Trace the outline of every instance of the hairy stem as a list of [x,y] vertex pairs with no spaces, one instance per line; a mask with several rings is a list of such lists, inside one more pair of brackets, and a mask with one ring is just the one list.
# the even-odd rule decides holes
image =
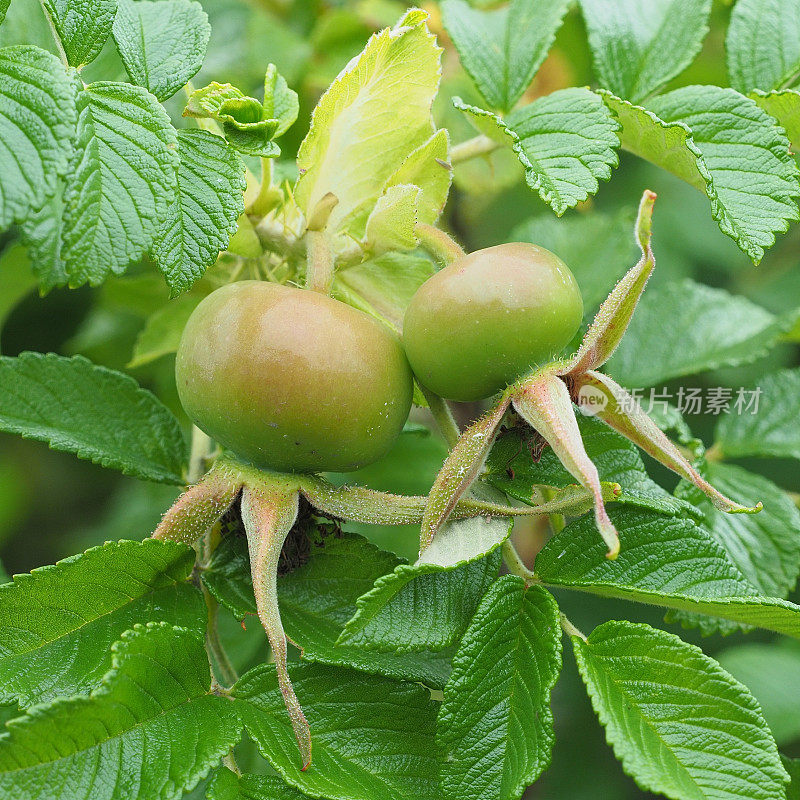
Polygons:
[[584,641],[586,641],[586,636],[574,625],[571,622],[564,613],[560,613],[559,616],[562,629],[569,636],[576,636],[580,638]]
[[329,294],[333,282],[334,272],[334,255],[329,236],[323,231],[314,231],[310,230],[306,232],[307,246],[307,261],[306,288],[323,294]]
[[539,581],[534,572],[528,569],[511,541],[508,539],[502,544],[502,556],[509,573],[516,575],[524,579],[527,585]]
[[420,389],[428,404],[431,413],[439,429],[447,444],[448,449],[452,449],[461,436],[461,432],[454,418],[449,405],[445,399],[430,391],[420,385]]
[[438,261],[446,265],[464,256],[466,252],[448,234],[432,225],[419,222],[415,227],[415,233],[421,246],[427,251]]
[[484,135],[478,135],[478,136],[453,146],[450,151],[450,162],[454,165],[471,159],[480,156],[486,155],[492,152],[501,146],[500,143],[495,141]]

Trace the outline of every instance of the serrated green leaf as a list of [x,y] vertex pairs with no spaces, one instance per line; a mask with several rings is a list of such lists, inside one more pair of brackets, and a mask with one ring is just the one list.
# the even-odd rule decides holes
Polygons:
[[146,321],[144,327],[137,337],[131,360],[127,366],[134,368],[150,363],[166,355],[172,354],[177,351],[182,333],[188,318],[202,299],[202,295],[189,293],[170,301],[164,306],[153,313]]
[[786,132],[795,153],[800,151],[800,91],[792,89],[786,89],[767,92],[756,90],[747,95],[752,99],[763,109],[780,123]]
[[416,290],[436,271],[431,261],[411,253],[388,252],[382,255],[345,269],[338,270],[335,276],[332,291],[334,297],[384,321],[400,333],[406,308]]
[[76,143],[64,200],[65,204],[62,254],[71,286],[101,283],[109,274],[123,273],[131,260],[138,258],[150,247],[175,191],[178,161],[176,133],[166,113],[154,97],[142,88],[120,83],[103,82],[90,85],[78,95],[78,122]]
[[782,755],[781,758],[784,768],[792,780],[786,791],[786,800],[800,800],[800,759],[790,759]]
[[[375,547],[357,534],[344,533],[339,536],[313,542],[307,563],[278,578],[278,594],[282,621],[288,637],[301,648],[303,660],[347,667],[369,673],[422,682],[436,688],[443,687],[449,674],[451,652],[406,654],[371,651],[336,644],[344,626],[355,613],[357,599],[371,589],[376,580],[397,566],[399,558]],[[225,536],[215,551],[208,569],[203,574],[203,581],[218,601],[241,619],[255,612],[249,557],[243,537]]]
[[709,463],[705,469],[707,479],[724,494],[741,498],[748,503],[763,502],[764,508],[757,514],[727,514],[715,509],[702,492],[689,484],[683,483],[678,487],[679,495],[689,500],[703,511],[705,526],[745,577],[765,596],[784,597],[794,588],[800,569],[800,511],[784,491],[767,478],[734,465],[722,463]]
[[598,92],[621,125],[619,136],[621,144],[624,149],[665,169],[707,195],[712,197],[711,178],[699,147],[695,144],[690,130],[687,125],[679,121],[668,123],[649,110],[631,103],[601,88]]
[[15,576],[14,582],[0,588],[0,695],[4,701],[16,699],[24,706],[85,692],[96,685],[111,665],[111,645],[136,623],[164,621],[188,629],[201,636],[206,626],[206,610],[201,594],[187,582],[193,567],[195,552],[183,545],[149,539],[142,542],[126,541],[109,543],[24,575]]
[[490,10],[475,8],[463,0],[445,0],[441,5],[444,26],[458,51],[462,64],[490,107],[502,111],[509,111],[523,94],[547,55],[569,5],[568,0],[513,0],[508,6]]
[[698,53],[709,28],[708,22],[712,0],[656,0],[643,4],[638,0],[620,0],[610,3],[605,0],[580,0],[593,58],[595,72],[601,85],[620,97],[635,102],[639,102],[658,90],[687,67]]
[[449,156],[449,133],[445,128],[439,130],[425,142],[409,154],[398,168],[387,180],[384,191],[393,186],[410,184],[418,187],[421,191],[417,204],[417,217],[419,222],[433,224],[439,216],[446,203],[452,178],[453,171],[447,160]]
[[[606,92],[599,92],[621,123],[620,138],[623,148],[670,172],[706,194],[711,202],[712,216],[720,226],[755,263],[759,263],[765,248],[773,244],[775,231],[786,231],[789,221],[797,218],[796,195],[800,192],[797,181],[797,168],[788,151],[789,143],[776,123],[752,101],[731,90],[712,86],[690,86],[653,99],[652,110],[643,109]],[[762,175],[758,182],[751,181],[747,176],[755,172]]]
[[247,774],[238,775],[226,768],[221,768],[216,773],[209,786],[206,796],[207,800],[268,800],[305,800],[308,796],[293,787],[289,786],[278,777],[265,775]]
[[631,209],[624,209],[612,215],[593,210],[591,214],[573,215],[558,219],[547,213],[541,214],[522,223],[515,228],[509,237],[511,241],[525,241],[544,247],[558,255],[570,268],[578,282],[586,309],[590,310],[597,307],[606,297],[616,282],[625,272],[629,264],[635,261],[636,246],[630,234],[635,219]]
[[736,458],[751,456],[768,456],[780,458],[800,458],[800,428],[797,424],[798,402],[800,395],[800,369],[778,371],[767,376],[753,389],[757,403],[755,408],[743,409],[743,413],[729,413],[720,417],[715,432],[715,439],[718,447],[727,457]]
[[117,0],[42,0],[42,5],[51,21],[56,35],[70,65],[77,68],[89,63],[97,57],[111,34],[112,26],[117,9]]
[[[672,496],[649,478],[637,447],[597,418],[578,415],[578,424],[586,451],[598,469],[600,480],[621,485],[622,493],[617,499],[618,503],[636,505],[670,514],[686,514],[691,508],[689,504]],[[523,502],[530,504],[533,500],[534,487],[541,486],[561,488],[575,484],[575,479],[564,467],[551,448],[545,448],[536,462],[519,431],[509,431],[498,438],[488,458],[484,479],[494,487]]]
[[521,578],[508,575],[498,579],[484,597],[454,657],[453,672],[444,692],[444,700],[437,719],[437,741],[442,752],[441,782],[444,797],[454,800],[516,800],[549,764],[554,738],[550,693],[561,669],[561,633],[558,608],[552,596],[540,587],[527,587]]
[[[735,567],[725,552],[707,532],[689,520],[628,508],[612,508],[609,513],[619,530],[621,545],[619,557],[612,562],[605,558],[605,547],[598,539],[592,520],[584,517],[571,523],[548,542],[538,556],[535,565],[537,574],[546,585],[562,586],[603,596],[630,600],[682,611],[692,612],[754,626],[800,638],[800,607],[782,599],[760,596]],[[716,630],[713,622],[708,630]]]
[[279,690],[274,668],[260,665],[243,676],[233,689],[236,705],[244,725],[263,755],[288,783],[313,796],[341,800],[372,800],[391,797],[400,800],[438,800],[435,724],[436,709],[427,688],[330,666],[299,664],[289,672],[311,727],[313,746],[313,764],[303,773],[294,738]]
[[211,692],[208,662],[201,637],[182,629],[162,624],[135,627],[113,646],[113,664],[100,687],[87,696],[56,700],[48,706],[33,707],[26,716],[13,720],[0,738],[0,793],[18,800],[50,800],[57,796],[73,800],[174,800],[193,787],[237,740],[241,734],[234,703]]
[[616,133],[619,125],[597,95],[585,88],[571,88],[557,91],[511,113],[503,120],[490,112],[465,104],[456,97],[453,101],[457,108],[480,120],[482,126],[494,126],[497,136],[505,137],[524,167],[528,185],[560,216],[566,211],[597,192],[600,180],[610,180],[612,170],[618,163],[616,149],[620,145]]
[[356,614],[346,623],[338,644],[385,652],[440,650],[453,644],[465,630],[484,593],[497,576],[501,558],[498,548],[485,557],[450,569],[432,564],[400,564],[390,573],[377,579],[373,589],[358,598]]
[[795,84],[800,76],[800,2],[796,0],[739,0],[732,11],[726,41],[727,63],[731,86],[744,93],[754,89],[770,90],[782,88]]
[[787,779],[777,749],[756,701],[748,691],[702,651],[675,636],[643,624],[612,621],[597,627],[586,640],[572,636],[576,659],[594,708],[606,730],[606,736],[626,772],[644,789],[660,793],[676,800],[697,800],[746,797],[755,800],[784,800]]
[[54,354],[24,353],[16,358],[0,357],[0,430],[47,443],[53,449],[73,453],[80,457],[143,479],[166,483],[182,484],[184,466],[188,457],[186,444],[178,421],[154,395],[138,386],[129,376],[95,365],[82,357],[63,358]]
[[10,4],[10,0],[0,0],[0,25],[4,21],[6,13],[8,9]]
[[[790,221],[798,220],[797,197],[800,193],[798,166],[789,152],[789,143],[784,133],[756,103],[733,90],[712,86],[687,86],[653,99],[650,106],[659,118],[667,122],[681,121],[692,131],[692,138],[702,155],[713,182],[712,213],[723,232],[731,236],[756,264],[765,250],[775,242],[775,232],[786,232]],[[759,180],[754,182],[751,176],[759,173]]]
[[147,89],[161,101],[175,94],[197,73],[203,62],[211,31],[207,16],[199,3],[192,0],[136,0],[117,0],[119,6],[113,25],[114,40],[131,82]]
[[[718,368],[748,363],[762,356],[774,344],[785,328],[784,323],[765,309],[740,296],[731,295],[724,290],[710,287],[686,279],[656,287],[644,295],[624,337],[608,364],[608,372],[620,383],[628,387],[647,387],[666,382],[670,379]],[[664,325],[665,318],[670,320],[670,325]]]
[[721,652],[717,657],[721,665],[738,680],[745,684],[759,702],[765,718],[776,741],[779,746],[791,744],[800,737],[800,643],[793,640],[781,639],[770,643],[757,643],[753,642],[737,645]]
[[22,222],[31,210],[41,207],[48,196],[56,191],[59,176],[66,173],[72,151],[71,139],[76,119],[74,85],[57,57],[34,46],[20,45],[0,49],[0,171],[3,177],[0,193],[0,231],[15,222]]
[[[439,83],[441,51],[426,26],[427,13],[412,9],[394,29],[386,29],[373,36],[362,53],[347,65],[320,100],[313,114],[310,129],[300,148],[297,160],[300,176],[295,188],[295,199],[307,217],[326,194],[333,193],[338,200],[328,222],[329,232],[352,231],[360,238],[366,218],[389,178],[412,152],[429,139],[434,132],[431,108]],[[401,116],[396,113],[401,106],[405,110]]]
[[190,130],[178,132],[178,148],[180,159],[177,175],[177,189],[159,229],[151,252],[170,287],[170,295],[174,297],[190,288],[216,260],[220,251],[227,247],[231,236],[237,229],[237,220],[244,210],[245,168],[240,156],[220,137],[203,130]]

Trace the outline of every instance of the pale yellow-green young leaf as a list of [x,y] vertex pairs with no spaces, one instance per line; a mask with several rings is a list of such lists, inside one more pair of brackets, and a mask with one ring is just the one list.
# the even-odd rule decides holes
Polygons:
[[385,190],[392,186],[404,184],[413,184],[421,189],[421,195],[418,204],[418,222],[432,224],[437,220],[447,200],[452,179],[453,170],[449,163],[449,135],[447,129],[440,129],[427,141],[411,153],[387,181]]
[[421,188],[410,184],[402,184],[389,187],[383,195],[379,198],[366,223],[365,248],[376,256],[393,250],[410,250],[416,246],[415,228],[418,218],[418,204],[421,194]]
[[407,13],[395,28],[384,30],[372,36],[363,52],[349,63],[321,98],[312,116],[311,127],[299,150],[298,163],[300,174],[294,196],[301,210],[306,214],[329,192],[333,191],[340,201],[329,219],[329,233],[348,232],[361,237],[366,219],[388,180],[411,153],[427,141],[434,132],[431,107],[440,79],[440,48],[426,26],[427,14],[416,9]]

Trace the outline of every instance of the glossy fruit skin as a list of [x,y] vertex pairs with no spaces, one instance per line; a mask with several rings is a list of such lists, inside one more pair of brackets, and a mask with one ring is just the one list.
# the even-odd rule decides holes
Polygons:
[[528,243],[510,243],[476,251],[456,260],[431,277],[418,289],[406,310],[403,327],[403,344],[416,377],[426,388],[447,399],[463,401],[475,401],[495,394],[536,366],[548,362],[567,345],[579,328],[583,313],[583,302],[575,277],[557,256],[546,249]]
[[184,330],[177,354],[176,376],[179,395],[185,411],[195,424],[228,450],[258,466],[280,472],[351,471],[376,460],[388,451],[405,423],[411,405],[413,386],[411,371],[398,338],[378,320],[320,293],[259,281],[243,281],[223,286],[204,299],[192,314]]

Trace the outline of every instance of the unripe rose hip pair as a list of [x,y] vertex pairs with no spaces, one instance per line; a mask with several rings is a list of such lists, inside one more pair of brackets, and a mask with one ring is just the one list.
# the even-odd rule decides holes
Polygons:
[[472,253],[442,269],[421,286],[406,311],[402,344],[388,327],[364,313],[319,293],[265,282],[247,281],[227,285],[206,298],[193,313],[182,336],[176,367],[179,395],[189,417],[221,445],[260,467],[285,472],[352,471],[386,454],[405,423],[412,400],[412,370],[424,388],[450,400],[479,400],[495,394],[537,365],[546,363],[568,343],[580,325],[583,307],[577,283],[565,264],[551,252],[529,244],[506,244]]
[[[311,733],[289,678],[286,642],[278,605],[277,568],[283,543],[296,521],[301,500],[328,517],[382,524],[419,524],[421,555],[450,517],[581,514],[593,507],[597,526],[613,559],[621,546],[604,502],[619,496],[619,485],[603,484],[584,447],[572,406],[583,386],[604,394],[608,402],[597,416],[671,469],[700,487],[717,507],[728,512],[753,512],[761,509],[741,506],[718,493],[621,387],[598,369],[610,357],[623,335],[655,263],[650,245],[654,193],[644,192],[634,233],[643,255],[606,298],[574,356],[556,359],[578,330],[584,309],[574,276],[554,254],[530,244],[506,244],[457,257],[420,287],[406,310],[402,341],[379,320],[318,292],[258,281],[233,282],[202,300],[187,323],[177,355],[176,374],[179,395],[189,418],[226,450],[200,482],[188,489],[165,515],[153,536],[192,543],[207,534],[238,498],[248,542],[253,586],[259,618],[268,636],[281,689],[305,769],[311,762]],[[479,400],[498,394],[496,405],[459,436],[427,497],[384,494],[356,486],[333,487],[315,472],[356,470],[386,454],[405,423],[412,401],[414,375],[430,399]],[[505,413],[512,407],[549,444],[578,484],[559,490],[545,503],[533,500],[524,508],[485,501],[468,494],[479,475]]]

